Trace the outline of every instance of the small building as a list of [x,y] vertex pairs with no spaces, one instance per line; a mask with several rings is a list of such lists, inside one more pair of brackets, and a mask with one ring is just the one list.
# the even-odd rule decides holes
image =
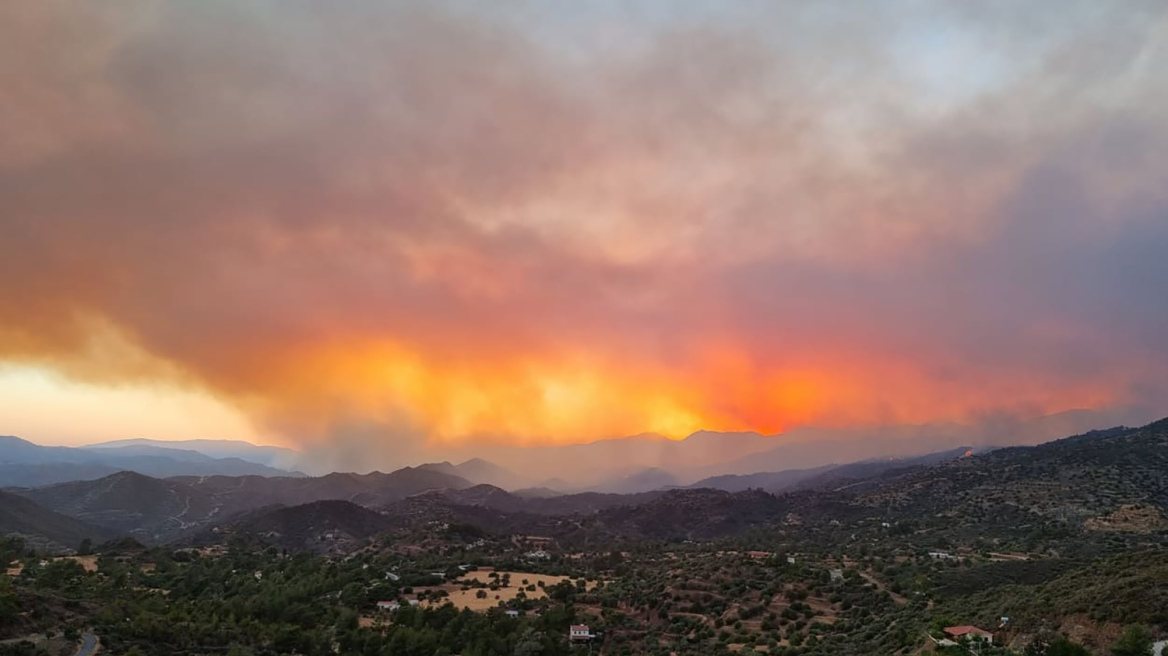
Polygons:
[[582,624],[571,625],[569,631],[569,639],[573,641],[590,641],[593,636],[588,625]]
[[943,632],[954,640],[973,639],[982,640],[992,644],[993,640],[993,636],[990,632],[974,626],[966,625],[961,626],[947,627],[943,629]]
[[378,601],[376,605],[378,610],[388,612],[393,612],[397,610],[401,607],[400,603],[396,601],[387,601]]
[[796,564],[796,558],[793,556],[787,556],[786,560],[788,564],[792,565]]
[[842,569],[830,569],[830,577],[831,581],[840,581],[844,579],[844,574]]
[[525,558],[529,560],[548,560],[552,557],[550,553],[541,549],[526,553]]
[[399,581],[401,577],[397,574],[393,572],[387,572],[385,576],[386,580]]
[[517,618],[519,615],[519,610],[509,609],[504,612],[508,617]]
[[941,551],[931,551],[927,553],[931,558],[935,559],[944,560],[955,559],[956,557],[951,554],[947,552]]

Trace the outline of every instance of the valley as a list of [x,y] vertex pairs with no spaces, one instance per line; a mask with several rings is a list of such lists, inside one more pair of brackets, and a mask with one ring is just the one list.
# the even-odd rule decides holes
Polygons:
[[[516,653],[567,653],[586,648],[603,654],[916,654],[925,649],[965,653],[942,629],[963,624],[982,628],[995,639],[981,654],[1031,654],[1047,636],[1065,635],[1091,653],[1103,653],[1131,626],[1168,631],[1168,478],[1168,419],[1139,428],[1098,431],[1032,447],[999,448],[978,454],[957,450],[889,463],[868,463],[751,477],[784,483],[773,492],[741,485],[735,477],[711,482],[731,488],[687,487],[636,493],[518,494],[429,465],[383,473],[302,477],[210,476],[158,479],[126,471],[100,479],[5,490],[0,498],[9,570],[3,590],[9,601],[0,629],[8,637],[91,625],[110,654],[166,643],[170,653],[281,653],[326,654],[336,645],[351,654],[431,654],[443,644],[454,654],[501,654],[493,641]],[[112,623],[100,599],[114,599],[138,620]],[[164,636],[157,628],[176,612],[187,619]],[[591,637],[570,639],[568,626],[586,624]],[[472,623],[476,639],[450,630]],[[82,549],[93,556],[59,557]]]

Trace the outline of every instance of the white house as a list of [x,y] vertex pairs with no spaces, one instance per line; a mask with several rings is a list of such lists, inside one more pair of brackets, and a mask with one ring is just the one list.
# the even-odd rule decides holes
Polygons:
[[505,611],[505,613],[508,617],[512,617],[514,618],[519,616],[519,611],[517,610],[510,609]]
[[591,640],[593,636],[588,625],[580,624],[578,625],[571,625],[569,631],[569,639],[573,641],[587,641]]
[[397,610],[401,607],[400,603],[396,601],[378,601],[377,606],[378,610],[390,612],[393,612]]

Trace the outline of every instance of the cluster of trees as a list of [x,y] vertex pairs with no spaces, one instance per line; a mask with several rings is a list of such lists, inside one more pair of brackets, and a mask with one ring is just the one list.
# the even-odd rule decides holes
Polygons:
[[[719,543],[675,544],[645,541],[631,544],[625,552],[608,551],[527,566],[577,578],[541,588],[520,574],[505,573],[521,565],[505,555],[469,563],[467,553],[400,556],[389,550],[367,552],[347,559],[302,553],[235,550],[213,557],[186,550],[128,550],[100,555],[96,574],[70,559],[42,560],[17,541],[0,539],[0,557],[27,565],[17,578],[0,577],[0,633],[20,616],[20,631],[47,630],[60,634],[66,627],[93,626],[109,654],[217,654],[231,656],[327,656],[568,654],[567,626],[581,618],[605,635],[605,653],[632,655],[762,653],[796,656],[862,653],[909,653],[919,648],[930,620],[993,626],[1001,613],[1023,626],[1064,614],[1083,613],[1111,622],[1166,627],[1168,604],[1147,604],[1147,596],[1168,589],[1168,554],[1162,549],[1098,559],[1040,560],[996,563],[965,548],[959,561],[929,558],[927,548],[959,549],[958,543],[935,541],[925,548],[919,535],[876,526],[863,539],[835,541],[839,527],[804,528],[800,538],[770,545],[771,558],[751,557],[746,548],[766,545],[762,534],[745,534]],[[435,586],[487,563],[501,569],[477,590],[489,598],[505,587],[523,591],[507,606],[530,612],[511,618],[499,608],[480,614],[441,605],[446,592]],[[1022,656],[1079,656],[1087,651],[1063,636],[1050,635],[1034,642]],[[1146,656],[1150,634],[1133,627],[1111,649],[1113,656]],[[375,610],[376,601],[407,597],[431,600],[417,608],[406,605],[390,616]],[[0,656],[24,653],[28,645],[0,646]],[[1014,654],[999,646],[983,649],[984,656]]]

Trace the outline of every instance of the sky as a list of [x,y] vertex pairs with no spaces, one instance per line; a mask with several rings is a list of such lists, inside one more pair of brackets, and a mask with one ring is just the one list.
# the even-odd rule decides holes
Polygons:
[[549,445],[652,432],[679,439],[699,429],[777,433],[808,426],[841,428],[1038,416],[1074,409],[1168,408],[1168,6],[1160,1],[814,2],[541,2],[47,1],[0,5],[0,431],[56,445],[126,437],[233,438],[314,448],[360,440],[388,451],[478,445]]

